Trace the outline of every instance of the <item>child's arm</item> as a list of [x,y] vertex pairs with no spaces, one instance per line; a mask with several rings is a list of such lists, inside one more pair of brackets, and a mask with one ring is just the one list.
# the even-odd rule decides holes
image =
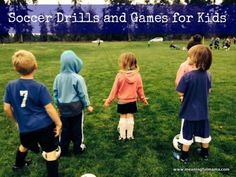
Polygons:
[[180,80],[185,73],[185,69],[183,64],[181,64],[176,74],[175,85],[177,87],[179,83]]
[[50,103],[45,106],[46,111],[51,118],[55,124],[56,126],[54,132],[55,130],[55,134],[56,138],[58,135],[59,137],[60,131],[61,133],[62,123],[56,110],[52,104]]
[[114,82],[108,98],[103,100],[105,101],[103,106],[105,107],[109,107],[111,103],[112,103],[116,96],[118,91],[118,84],[119,76],[117,73],[117,75]]
[[140,79],[139,77],[137,88],[138,86],[137,91],[138,97],[141,99],[144,104],[144,105],[148,105],[148,103],[147,99],[144,94],[144,91],[142,81],[141,76],[140,74]]
[[79,80],[78,80],[76,88],[76,92],[78,93],[78,96],[83,106],[83,108],[86,107],[88,112],[93,112],[94,108],[91,106],[89,98],[86,84],[84,78],[82,76],[78,76]]
[[4,111],[6,114],[10,119],[12,121],[17,124],[18,124],[16,119],[13,113],[11,105],[7,103],[4,103]]

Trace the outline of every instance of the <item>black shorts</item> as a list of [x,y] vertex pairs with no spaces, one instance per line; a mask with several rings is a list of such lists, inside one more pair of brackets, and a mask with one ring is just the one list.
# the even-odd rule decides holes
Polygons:
[[36,153],[39,153],[40,151],[39,144],[43,151],[48,152],[54,151],[57,148],[58,144],[58,140],[55,136],[54,130],[55,126],[56,125],[52,124],[49,126],[35,131],[24,133],[20,133],[20,140],[22,145],[26,148]]
[[117,112],[121,114],[133,113],[137,112],[137,107],[136,102],[129,102],[131,103],[119,104],[118,104],[117,108]]
[[181,127],[181,131],[180,135],[182,140],[181,140],[183,144],[190,145],[194,142],[193,141],[200,143],[208,143],[211,141],[210,130],[210,124],[208,118],[207,120],[191,121],[182,119]]

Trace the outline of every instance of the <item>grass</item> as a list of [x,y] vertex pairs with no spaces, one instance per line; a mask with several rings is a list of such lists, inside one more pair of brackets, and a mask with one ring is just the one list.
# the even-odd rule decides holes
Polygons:
[[[61,157],[60,162],[60,171],[61,177],[79,177],[85,173],[92,173],[99,177],[156,177],[160,176],[185,177],[208,177],[235,176],[236,161],[235,157],[236,137],[236,118],[235,114],[236,110],[236,70],[236,45],[232,46],[230,51],[218,50],[213,50],[213,64],[210,71],[213,78],[213,91],[210,97],[210,111],[212,135],[212,141],[210,145],[210,159],[206,162],[200,160],[194,151],[196,144],[192,145],[190,156],[190,164],[184,165],[172,158],[172,139],[180,130],[180,120],[178,119],[179,101],[175,91],[174,81],[176,72],[180,64],[186,57],[186,52],[182,51],[169,49],[169,42],[156,43],[147,48],[147,42],[105,42],[98,48],[96,44],[88,43],[44,43],[6,44],[0,46],[0,77],[0,96],[4,94],[4,89],[8,81],[19,77],[13,70],[11,64],[11,57],[14,52],[20,49],[26,49],[32,51],[38,60],[39,68],[35,76],[36,80],[42,82],[52,91],[53,80],[59,71],[59,58],[62,51],[69,49],[73,50],[81,57],[85,64],[81,72],[85,79],[88,87],[90,98],[95,110],[93,113],[86,113],[84,129],[87,151],[79,156]],[[118,69],[117,59],[120,53],[132,50],[137,56],[146,95],[149,99],[149,106],[145,107],[140,103],[138,112],[135,119],[135,141],[121,142],[117,140],[118,134],[116,130],[119,116],[116,112],[116,103],[107,109],[103,109],[103,99],[108,96]],[[21,172],[14,173],[11,169],[15,156],[15,152],[19,144],[18,132],[12,123],[8,120],[3,112],[1,101],[0,106],[0,177],[14,177],[18,176],[37,177],[46,177],[45,163],[40,155],[31,153],[27,156],[34,158],[34,164]],[[179,46],[185,46],[187,41],[177,41]],[[186,171],[196,169],[210,168],[206,171]],[[229,168],[228,172],[219,171],[220,168]]]

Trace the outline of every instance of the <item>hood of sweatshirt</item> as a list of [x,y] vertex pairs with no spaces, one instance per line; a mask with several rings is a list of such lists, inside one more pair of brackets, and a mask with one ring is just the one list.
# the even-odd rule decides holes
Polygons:
[[83,66],[83,62],[74,52],[70,50],[68,50],[64,51],[61,55],[60,59],[61,65],[61,72],[64,73],[62,72],[71,73],[79,73]]
[[130,84],[134,84],[137,80],[137,75],[138,71],[136,70],[132,70],[134,71],[122,71],[120,72],[123,76],[126,82]]

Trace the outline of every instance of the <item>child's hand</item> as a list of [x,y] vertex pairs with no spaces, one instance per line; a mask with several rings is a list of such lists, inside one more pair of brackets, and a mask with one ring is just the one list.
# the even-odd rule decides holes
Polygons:
[[15,123],[17,130],[19,130],[19,124],[17,122]]
[[148,98],[146,96],[145,99],[143,101],[144,105],[148,105],[148,100],[147,102]]
[[93,110],[94,110],[92,106],[88,106],[87,109],[88,112],[93,112]]
[[179,97],[181,104],[183,101],[184,97],[182,96]]
[[110,105],[107,101],[107,99],[103,99],[104,103],[103,107],[104,106],[105,107],[109,107]]
[[57,137],[61,134],[61,130],[62,126],[60,123],[60,125],[56,125],[55,130],[54,128],[55,137]]

